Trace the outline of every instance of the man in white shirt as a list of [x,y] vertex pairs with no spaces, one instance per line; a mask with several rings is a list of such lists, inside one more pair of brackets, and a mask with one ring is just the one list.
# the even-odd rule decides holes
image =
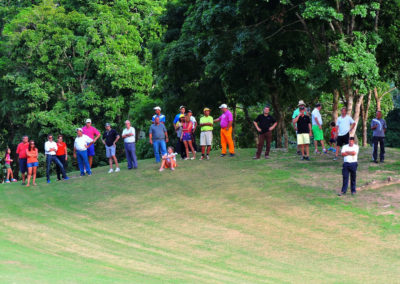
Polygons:
[[318,154],[322,153],[318,151],[318,140],[321,144],[323,153],[327,153],[327,151],[325,148],[324,138],[323,134],[322,125],[323,124],[322,119],[320,112],[322,105],[319,103],[317,103],[314,110],[312,112],[312,129],[314,137],[315,153]]
[[86,168],[86,172],[90,177],[92,175],[91,168],[89,162],[87,150],[94,142],[94,140],[88,136],[83,134],[82,128],[78,128],[77,131],[77,137],[75,138],[74,147],[74,158],[77,158],[78,164],[80,170],[80,174],[81,176],[85,176],[85,170]]
[[131,126],[130,120],[126,120],[125,123],[126,128],[124,129],[122,133],[122,137],[124,140],[125,151],[127,159],[128,167],[129,170],[133,169],[137,169],[138,165],[137,162],[136,151],[135,147],[136,137],[135,128]]
[[337,145],[336,154],[334,160],[337,160],[340,149],[343,145],[349,144],[349,142],[350,132],[355,128],[356,124],[352,117],[348,115],[347,114],[347,109],[348,108],[344,107],[341,110],[341,115],[337,120],[336,124],[337,132]]
[[70,178],[66,176],[66,171],[64,167],[57,157],[56,153],[58,149],[57,142],[53,141],[53,137],[52,135],[48,135],[48,140],[45,144],[44,149],[45,149],[46,163],[46,171],[47,183],[51,183],[50,178],[51,163],[55,163],[60,169],[64,180],[68,180]]
[[358,165],[357,159],[358,161],[359,146],[354,144],[354,137],[349,137],[349,145],[344,145],[341,152],[342,157],[344,157],[344,161],[342,171],[343,179],[343,183],[341,193],[338,194],[338,196],[342,196],[346,194],[348,186],[349,180],[349,174],[351,181],[351,194],[354,195],[356,194],[356,173]]

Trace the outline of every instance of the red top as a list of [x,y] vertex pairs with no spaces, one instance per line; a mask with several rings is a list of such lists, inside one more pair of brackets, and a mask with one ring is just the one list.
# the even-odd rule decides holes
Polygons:
[[16,152],[19,156],[20,159],[25,159],[27,158],[26,151],[28,149],[29,145],[28,141],[27,143],[25,143],[21,142],[18,146]]
[[66,155],[67,151],[67,146],[65,142],[57,142],[57,145],[58,149],[56,153],[57,156]]
[[336,133],[337,131],[336,127],[333,127],[331,131],[331,139],[335,139]]
[[28,165],[30,163],[38,162],[38,149],[36,148],[33,150],[29,151],[28,149],[26,150],[27,156],[27,161]]
[[191,125],[193,125],[191,121],[189,122],[184,121],[182,125],[183,133],[191,133],[192,131],[193,126]]

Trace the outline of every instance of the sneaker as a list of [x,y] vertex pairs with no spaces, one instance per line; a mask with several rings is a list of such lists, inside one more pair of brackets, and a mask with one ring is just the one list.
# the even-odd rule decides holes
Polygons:
[[47,180],[47,183],[50,184],[52,182],[49,180]]
[[297,155],[301,155],[301,151],[297,151]]
[[371,161],[376,164],[378,164],[378,161],[376,160]]
[[347,195],[346,194],[346,193],[340,192],[340,193],[336,195],[341,196]]
[[267,155],[266,157],[265,155],[265,159],[269,159],[271,158]]
[[230,156],[230,157],[234,157],[236,155],[231,153]]
[[92,173],[86,175],[91,176],[92,176]]
[[225,154],[221,154],[220,157],[225,157],[227,155]]
[[189,159],[194,160],[195,160],[195,157],[193,157]]
[[353,196],[356,195],[356,192],[351,192],[352,197]]
[[309,161],[310,161],[310,158],[309,157],[305,157],[304,160]]
[[198,160],[204,160],[206,158],[204,156],[200,156],[202,157]]
[[12,179],[11,182],[17,182],[17,180],[16,179]]
[[207,160],[210,160],[210,158],[208,154],[206,157]]
[[160,168],[159,171],[160,172],[164,171],[164,168]]
[[338,160],[338,157],[336,155],[333,159],[334,161]]
[[10,180],[6,180],[5,183],[10,183]]
[[261,159],[260,158],[256,156],[255,156],[251,159],[257,160]]
[[332,152],[335,153],[336,153],[336,149],[333,149]]
[[64,179],[65,180],[69,180],[70,179],[67,175]]
[[322,153],[317,150],[315,150],[314,153],[316,154],[320,154]]
[[111,168],[108,172],[109,174],[114,172],[113,168],[112,170]]
[[171,171],[175,171],[175,168],[171,168]]
[[323,153],[326,154],[328,153],[327,149],[323,149]]
[[303,156],[302,155],[301,160],[305,160],[305,157]]
[[115,171],[116,172],[120,172],[120,168],[116,168]]

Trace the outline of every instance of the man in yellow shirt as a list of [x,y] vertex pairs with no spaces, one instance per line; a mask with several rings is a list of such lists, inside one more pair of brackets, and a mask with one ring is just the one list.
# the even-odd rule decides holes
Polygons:
[[[210,115],[210,109],[208,108],[204,108],[203,113],[204,111],[204,116],[200,118],[200,128],[201,126],[200,142],[202,154],[200,160],[209,159],[209,155],[211,148],[213,137],[212,130],[213,132],[213,119]],[[207,153],[205,156],[205,150],[207,146]]]

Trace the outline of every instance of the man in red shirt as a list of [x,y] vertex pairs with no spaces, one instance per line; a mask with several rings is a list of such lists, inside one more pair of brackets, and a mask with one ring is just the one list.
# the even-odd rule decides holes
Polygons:
[[18,154],[19,160],[19,165],[20,171],[22,175],[22,184],[25,185],[25,181],[27,169],[27,157],[26,150],[28,149],[29,145],[29,140],[28,136],[24,136],[22,137],[22,141],[18,146],[16,152]]

